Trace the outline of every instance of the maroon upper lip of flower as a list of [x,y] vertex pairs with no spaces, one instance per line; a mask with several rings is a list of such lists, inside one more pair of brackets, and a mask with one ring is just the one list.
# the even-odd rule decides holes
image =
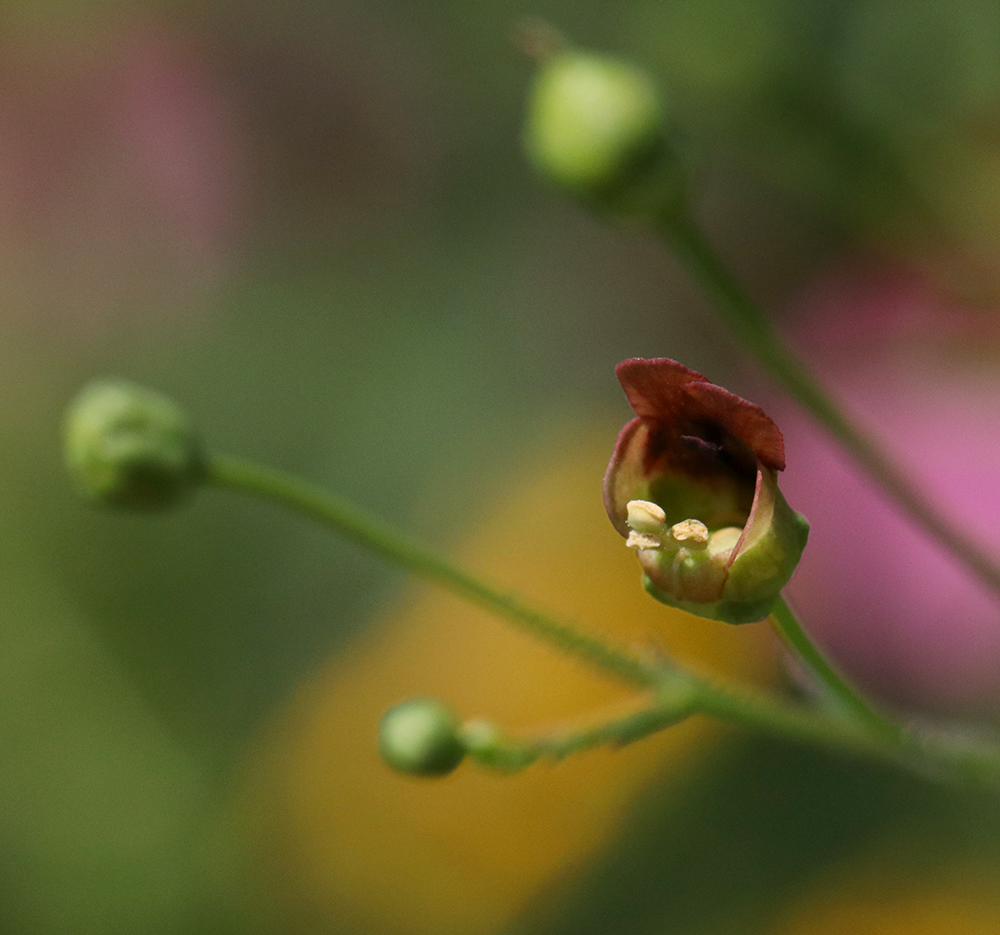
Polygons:
[[637,417],[621,429],[604,481],[605,506],[614,525],[624,535],[628,534],[626,519],[627,492],[631,479],[639,482],[671,474],[682,474],[702,484],[749,484],[752,491],[758,470],[782,471],[785,467],[783,438],[777,427],[761,408],[708,381],[704,376],[669,358],[632,358],[618,364],[615,372]]

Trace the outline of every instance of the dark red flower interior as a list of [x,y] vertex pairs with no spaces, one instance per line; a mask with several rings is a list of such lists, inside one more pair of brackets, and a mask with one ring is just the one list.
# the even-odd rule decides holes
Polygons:
[[668,453],[675,467],[693,475],[700,472],[715,473],[724,465],[736,473],[755,472],[758,459],[765,467],[779,471],[785,468],[783,438],[775,423],[757,406],[710,382],[702,375],[668,358],[647,359],[633,358],[617,364],[616,373],[633,409],[651,432],[646,453],[647,470]]

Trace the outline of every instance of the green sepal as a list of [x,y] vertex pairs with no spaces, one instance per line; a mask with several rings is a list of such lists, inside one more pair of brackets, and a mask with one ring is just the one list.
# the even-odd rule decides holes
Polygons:
[[719,601],[703,603],[679,600],[656,586],[647,574],[643,574],[643,589],[660,602],[698,616],[734,624],[756,622],[768,616],[795,569],[807,542],[809,527],[807,520],[788,505],[775,484],[771,489],[773,497],[773,513],[763,532],[756,540],[742,548],[731,565]]
[[664,604],[703,618],[711,619],[733,624],[738,624],[758,622],[768,616],[776,602],[780,593],[756,601],[746,602],[729,601],[725,599],[710,604],[676,600],[670,595],[658,589],[651,581],[648,575],[642,574],[643,589],[652,597]]

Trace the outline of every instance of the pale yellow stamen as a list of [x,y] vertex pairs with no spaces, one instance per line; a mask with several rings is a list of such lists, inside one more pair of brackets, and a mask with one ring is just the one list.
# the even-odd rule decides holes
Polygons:
[[630,528],[641,534],[646,534],[654,536],[662,536],[666,530],[666,515],[663,509],[655,502],[643,500],[632,500],[627,503],[627,523]]
[[670,534],[673,539],[689,550],[702,550],[708,545],[709,537],[708,530],[704,523],[696,519],[688,519],[673,525],[670,529]]
[[662,543],[661,539],[655,536],[631,531],[628,536],[626,542],[627,547],[637,549],[656,549],[661,547]]

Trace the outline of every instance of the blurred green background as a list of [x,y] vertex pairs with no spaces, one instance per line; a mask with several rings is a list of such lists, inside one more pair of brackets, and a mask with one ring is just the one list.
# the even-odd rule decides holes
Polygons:
[[[256,729],[322,661],[345,649],[404,585],[402,574],[270,508],[207,491],[178,513],[152,518],[102,514],[75,499],[60,469],[61,409],[85,379],[118,374],[164,390],[190,409],[212,445],[299,472],[342,492],[440,547],[454,546],[528,445],[576,419],[606,422],[609,444],[627,412],[611,370],[625,356],[671,356],[748,395],[758,379],[667,254],[638,231],[616,230],[578,210],[535,178],[519,153],[520,114],[532,70],[510,41],[519,16],[543,15],[576,41],[647,65],[663,82],[691,152],[699,157],[699,214],[759,299],[778,309],[830,258],[849,250],[907,259],[946,289],[981,299],[995,295],[1000,202],[1000,6],[991,1],[631,0],[586,4],[367,1],[7,2],[0,14],[0,550],[4,598],[0,603],[0,929],[3,933],[349,932],[333,917],[303,928],[241,905],[244,841],[217,832]],[[993,867],[998,806],[942,793],[929,785],[788,748],[745,740],[727,745],[671,797],[648,792],[606,858],[565,882],[542,910],[535,905],[516,930],[564,933],[770,932],[783,906],[840,860],[906,832],[879,866],[905,855],[923,874],[953,860]]]

